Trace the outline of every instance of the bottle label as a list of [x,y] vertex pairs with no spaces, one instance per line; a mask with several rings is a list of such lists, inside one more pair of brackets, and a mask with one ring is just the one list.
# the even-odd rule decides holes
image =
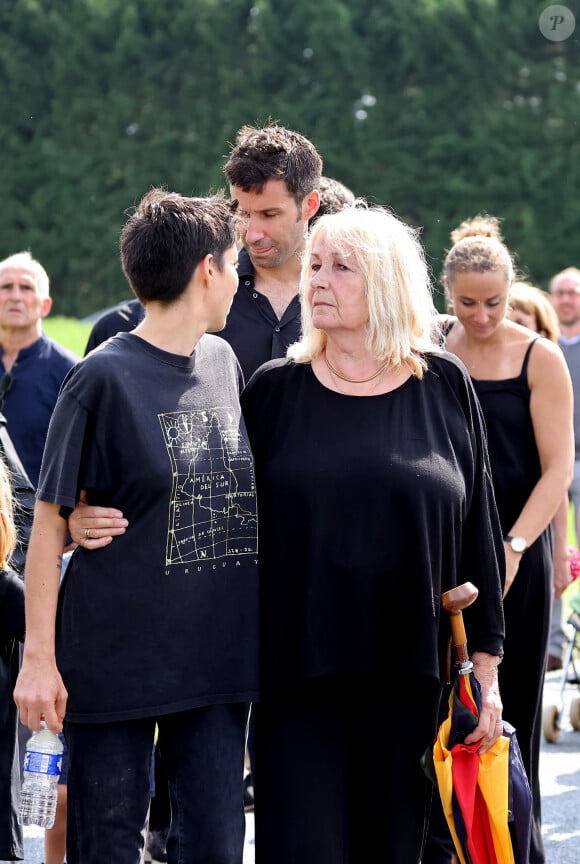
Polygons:
[[50,754],[31,751],[26,751],[23,765],[24,771],[37,774],[54,775],[60,775],[62,762],[62,754]]

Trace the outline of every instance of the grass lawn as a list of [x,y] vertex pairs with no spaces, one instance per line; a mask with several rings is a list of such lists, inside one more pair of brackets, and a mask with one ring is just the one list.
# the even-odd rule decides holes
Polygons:
[[76,319],[62,316],[49,317],[43,320],[42,325],[47,336],[75,353],[81,357],[83,356],[89,335],[93,325],[89,323],[84,323]]

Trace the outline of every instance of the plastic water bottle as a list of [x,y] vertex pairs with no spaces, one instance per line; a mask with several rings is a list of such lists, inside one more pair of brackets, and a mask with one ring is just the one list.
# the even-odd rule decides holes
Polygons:
[[34,825],[45,828],[50,828],[54,825],[57,803],[57,788],[61,770],[63,746],[59,736],[46,728],[46,724],[42,721],[43,729],[32,734],[26,745],[19,821],[21,825]]

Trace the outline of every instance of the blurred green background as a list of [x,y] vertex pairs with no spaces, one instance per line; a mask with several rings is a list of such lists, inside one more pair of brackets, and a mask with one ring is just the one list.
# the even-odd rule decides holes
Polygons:
[[[505,238],[528,278],[545,288],[552,273],[578,262],[580,227],[580,25],[568,35],[544,17],[549,4],[517,0],[295,0],[11,0],[0,5],[0,62],[1,66],[0,257],[28,248],[45,266],[51,278],[55,314],[81,318],[130,296],[118,259],[118,235],[127,213],[153,184],[186,194],[203,195],[223,186],[222,166],[239,126],[273,118],[310,136],[324,158],[325,172],[377,203],[389,205],[410,224],[421,229],[436,283],[452,227],[483,210],[502,218]],[[580,22],[580,0],[573,0],[563,7]]]

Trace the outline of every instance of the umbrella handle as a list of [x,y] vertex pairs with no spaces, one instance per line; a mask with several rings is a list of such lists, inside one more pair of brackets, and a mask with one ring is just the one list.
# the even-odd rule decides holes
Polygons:
[[478,590],[471,582],[466,582],[442,594],[442,606],[449,613],[453,648],[456,662],[463,663],[468,662],[467,639],[463,619],[462,610],[472,604],[478,596]]

